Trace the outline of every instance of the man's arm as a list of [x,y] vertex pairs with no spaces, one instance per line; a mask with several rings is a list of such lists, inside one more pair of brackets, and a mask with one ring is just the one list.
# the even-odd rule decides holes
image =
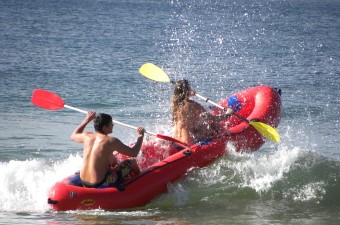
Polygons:
[[140,127],[137,129],[137,131],[139,135],[136,142],[133,147],[130,147],[122,143],[119,139],[115,138],[114,141],[114,147],[113,145],[114,150],[118,151],[118,152],[131,157],[136,157],[138,154],[141,148],[143,141],[145,129]]
[[82,136],[84,130],[88,123],[90,123],[95,117],[95,112],[89,111],[86,116],[84,120],[78,125],[71,135],[71,139],[76,142],[81,143],[83,143],[84,140],[83,135]]
[[139,127],[137,130],[138,135],[139,135],[135,144],[132,148],[132,151],[137,152],[136,156],[137,156],[141,148],[143,141],[145,131],[144,128]]

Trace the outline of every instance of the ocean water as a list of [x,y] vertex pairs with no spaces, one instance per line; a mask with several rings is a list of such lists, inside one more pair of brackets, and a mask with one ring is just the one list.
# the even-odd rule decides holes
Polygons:
[[[0,224],[208,224],[339,224],[340,218],[340,0],[242,0],[238,1],[220,0],[66,0],[51,1],[47,0],[1,0],[0,5],[0,190]],[[47,204],[47,190],[52,184],[80,168],[82,146],[71,141],[69,137],[74,128],[84,118],[83,114],[69,110],[48,111],[33,106],[30,101],[34,88],[48,89],[61,96],[66,104],[83,109],[109,113],[117,120],[135,126],[143,126],[151,132],[169,132],[171,124],[170,108],[171,86],[152,82],[138,74],[139,67],[145,62],[152,62],[162,67],[173,80],[187,78],[199,94],[216,101],[248,87],[265,84],[281,88],[283,106],[281,123],[277,129],[281,136],[281,144],[268,142],[256,152],[251,154],[230,153],[206,168],[191,170],[187,177],[169,186],[169,191],[141,208],[109,212],[101,210],[62,212],[51,211]],[[133,130],[117,125],[113,134],[126,143],[134,143],[136,136]]]

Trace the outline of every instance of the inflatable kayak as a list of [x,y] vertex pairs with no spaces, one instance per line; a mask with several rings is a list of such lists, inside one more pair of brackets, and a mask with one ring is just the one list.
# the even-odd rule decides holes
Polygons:
[[[123,188],[112,187],[99,189],[82,187],[80,183],[79,174],[72,175],[54,184],[50,189],[48,193],[48,203],[53,210],[61,211],[70,210],[83,210],[96,209],[113,210],[131,208],[143,206],[161,194],[167,191],[168,184],[176,181],[183,177],[190,168],[202,168],[212,163],[219,158],[226,154],[231,145],[237,151],[256,151],[265,143],[266,139],[255,129],[250,125],[234,115],[220,124],[226,129],[215,139],[198,143],[172,154],[170,149],[150,142],[144,144],[142,148],[142,157],[144,160],[140,161],[142,170],[141,173],[124,181]],[[267,86],[259,86],[250,88],[235,94],[242,105],[242,109],[237,113],[241,116],[249,120],[256,119],[273,127],[277,127],[280,121],[281,111],[281,105],[280,90]],[[211,110],[212,114],[223,113],[218,107]],[[227,98],[219,102],[223,106],[227,105]]]

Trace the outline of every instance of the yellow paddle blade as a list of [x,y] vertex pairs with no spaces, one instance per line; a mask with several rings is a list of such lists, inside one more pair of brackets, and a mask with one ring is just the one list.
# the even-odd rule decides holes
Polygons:
[[155,65],[151,63],[147,63],[143,65],[142,65],[139,71],[142,75],[152,80],[160,82],[166,82],[170,83],[170,79],[168,76],[162,69]]
[[251,125],[258,131],[267,138],[275,142],[280,142],[280,138],[279,134],[276,129],[264,123],[252,121],[250,121],[250,125]]

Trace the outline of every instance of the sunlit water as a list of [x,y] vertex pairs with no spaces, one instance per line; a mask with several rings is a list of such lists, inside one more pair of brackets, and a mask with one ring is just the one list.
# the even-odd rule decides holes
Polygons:
[[[340,2],[335,0],[317,1],[310,0],[294,1],[206,1],[202,0],[184,1],[44,1],[5,1],[0,1],[0,116],[1,120],[0,149],[0,224],[338,224],[340,220],[340,142],[340,103],[339,35]],[[47,204],[47,191],[52,184],[80,168],[82,145],[71,142],[69,135],[85,115],[70,110],[46,111],[31,105],[30,98],[34,88],[47,89],[59,94],[67,104],[83,109],[109,113],[117,120],[136,126],[144,126],[148,131],[171,133],[170,100],[173,88],[167,84],[154,83],[138,74],[139,66],[150,61],[162,67],[172,79],[188,78],[197,92],[216,101],[248,87],[265,84],[281,88],[283,107],[281,124],[278,128],[282,141],[279,145],[269,142],[253,154],[241,154],[232,151],[232,146],[228,146],[230,153],[206,168],[190,170],[184,179],[169,185],[169,193],[164,194],[144,207],[114,212],[99,210],[88,211],[56,212],[50,210]],[[133,143],[136,138],[136,131],[117,125],[113,134],[126,143]]]

